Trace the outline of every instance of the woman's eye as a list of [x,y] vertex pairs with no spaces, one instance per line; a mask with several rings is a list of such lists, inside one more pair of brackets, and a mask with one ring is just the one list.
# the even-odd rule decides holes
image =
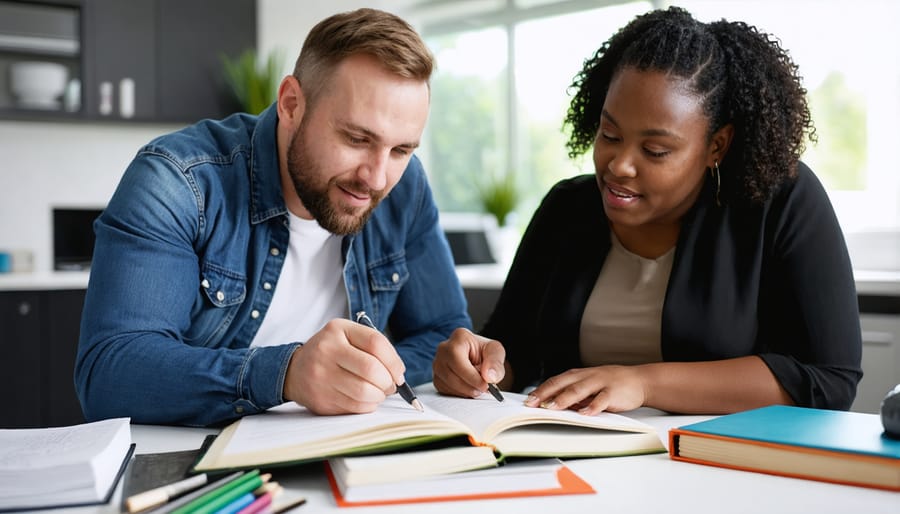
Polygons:
[[665,156],[670,153],[669,152],[668,150],[654,150],[647,148],[645,148],[645,152],[650,156],[656,158],[660,158]]
[[614,142],[618,140],[616,137],[610,134],[601,131],[600,135],[603,140],[610,142]]

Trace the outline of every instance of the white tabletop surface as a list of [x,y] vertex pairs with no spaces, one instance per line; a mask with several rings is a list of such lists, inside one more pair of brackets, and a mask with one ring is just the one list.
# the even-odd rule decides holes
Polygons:
[[[519,514],[610,513],[690,513],[772,513],[900,514],[900,493],[775,476],[674,461],[666,453],[627,457],[572,460],[567,462],[570,468],[594,487],[597,494],[531,498],[425,503],[376,507],[340,508],[336,506],[321,466],[314,465],[298,468],[278,468],[271,470],[274,480],[285,486],[285,494],[278,498],[280,502],[303,496],[307,503],[291,512],[299,513],[344,512],[348,514],[389,513],[514,513]],[[137,453],[150,453],[198,448],[207,434],[217,432],[210,429],[133,425],[132,431]],[[667,429],[710,418],[706,416],[672,416],[650,409],[640,409],[625,414],[641,419],[657,428],[667,444]],[[118,490],[115,497],[107,506],[47,511],[82,513],[118,513],[122,494]]]

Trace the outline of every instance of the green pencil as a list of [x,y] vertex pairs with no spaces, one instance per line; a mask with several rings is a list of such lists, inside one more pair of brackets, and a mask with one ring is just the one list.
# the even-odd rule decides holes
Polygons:
[[192,514],[210,512],[216,511],[218,507],[225,505],[236,498],[247,492],[252,491],[258,487],[264,482],[263,478],[259,476],[259,469],[255,469],[232,481],[199,497],[191,502],[173,511],[172,514]]

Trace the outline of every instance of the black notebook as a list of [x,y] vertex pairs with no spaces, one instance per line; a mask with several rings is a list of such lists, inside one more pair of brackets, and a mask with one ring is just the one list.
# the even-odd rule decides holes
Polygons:
[[[192,475],[191,469],[215,438],[215,435],[208,435],[199,449],[143,454],[136,455],[129,466],[124,478],[121,511],[128,512],[125,503],[128,498],[142,492],[179,481]],[[219,475],[210,474],[211,482]]]

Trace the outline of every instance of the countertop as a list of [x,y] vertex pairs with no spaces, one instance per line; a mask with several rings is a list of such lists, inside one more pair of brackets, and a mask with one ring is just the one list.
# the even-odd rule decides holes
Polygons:
[[88,286],[89,271],[48,271],[46,272],[30,272],[0,273],[0,291],[22,291],[45,290],[61,290],[84,289]]
[[[12,273],[0,273],[0,291],[37,290],[62,290],[87,288],[89,271],[49,271],[47,272]],[[464,288],[477,289],[498,289],[502,287],[508,266],[499,264],[481,264],[457,266],[457,273]],[[855,270],[855,276],[858,295],[885,296],[900,296],[900,271],[879,271]]]

